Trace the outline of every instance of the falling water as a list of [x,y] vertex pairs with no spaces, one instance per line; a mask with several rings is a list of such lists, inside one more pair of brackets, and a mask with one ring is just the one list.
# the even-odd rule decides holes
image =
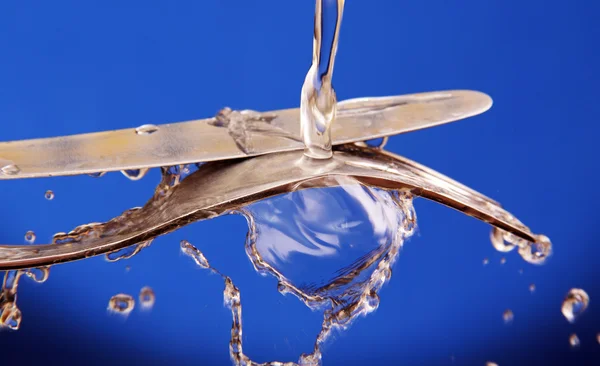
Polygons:
[[305,146],[305,155],[311,158],[326,159],[332,156],[332,149],[330,127],[335,118],[337,99],[332,84],[332,80],[335,58],[337,50],[342,17],[345,0],[316,0],[314,24],[313,47],[312,64],[306,76],[301,92],[300,116],[301,124],[301,130]]

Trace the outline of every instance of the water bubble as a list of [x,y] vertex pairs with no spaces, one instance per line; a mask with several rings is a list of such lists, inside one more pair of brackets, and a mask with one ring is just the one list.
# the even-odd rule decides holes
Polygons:
[[534,285],[533,283],[529,285],[529,290],[531,293],[535,292],[536,288],[535,283]]
[[571,334],[569,338],[569,343],[572,349],[573,348],[578,348],[580,345],[580,341],[577,335],[575,334]]
[[486,366],[498,366],[498,364],[494,362],[488,361],[487,363],[486,361]]
[[522,275],[524,271],[522,270],[524,269],[519,269],[518,273],[521,275]]
[[131,270],[131,266],[126,266],[125,269],[126,272],[129,272]]
[[16,175],[20,173],[20,168],[16,165],[11,163],[7,163],[4,161],[5,162],[0,162],[0,164],[5,164],[0,169],[0,173],[4,175],[9,175],[11,176]]
[[27,231],[24,238],[25,238],[25,241],[30,244],[33,244],[36,238],[36,236],[34,232],[32,231]]
[[483,260],[483,264],[484,266],[488,264],[489,263],[489,259],[488,258],[484,258]]
[[588,295],[585,291],[581,289],[573,288],[567,294],[562,304],[561,310],[563,315],[570,323],[574,323],[583,313],[587,309],[590,300]]
[[500,264],[502,264],[502,265],[506,263],[506,258],[504,257],[503,256],[500,260]]
[[197,265],[203,268],[208,269],[210,268],[208,261],[201,251],[199,250],[189,242],[186,240],[181,240],[180,245],[181,251],[185,254],[193,258]]
[[146,124],[140,126],[135,129],[136,134],[141,135],[148,135],[156,132],[159,128],[158,126],[151,124]]
[[108,310],[112,312],[124,315],[128,315],[133,309],[135,305],[135,301],[132,296],[125,294],[117,294],[112,297],[109,301]]
[[529,244],[519,248],[519,253],[524,260],[530,263],[534,264],[539,265],[543,264],[552,253],[552,245],[548,237],[543,235],[539,235],[535,243],[527,243]]
[[505,324],[507,324],[512,323],[514,319],[514,315],[512,311],[513,310],[508,309],[503,312],[503,319]]
[[598,333],[596,337],[597,339],[597,341],[600,345],[600,333]]
[[139,301],[142,308],[143,309],[150,309],[154,306],[155,300],[155,294],[151,287],[146,286],[141,289],[139,296]]
[[54,196],[54,192],[52,190],[48,190],[46,191],[44,196],[46,200],[53,200],[55,195]]

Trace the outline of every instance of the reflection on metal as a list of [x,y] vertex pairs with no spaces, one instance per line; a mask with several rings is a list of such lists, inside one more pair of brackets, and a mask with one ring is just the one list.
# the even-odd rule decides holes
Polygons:
[[218,161],[204,164],[194,173],[183,180],[164,197],[153,197],[143,208],[128,212],[127,224],[112,229],[112,235],[98,238],[91,243],[14,246],[0,246],[0,270],[36,267],[77,260],[105,253],[113,252],[169,232],[195,221],[212,218],[262,199],[301,188],[334,186],[338,180],[330,179],[332,175],[352,177],[365,184],[386,189],[405,190],[415,195],[433,200],[479,219],[529,242],[536,242],[538,237],[496,202],[445,176],[408,159],[380,150],[348,144],[337,148],[332,159],[320,160],[306,158],[301,150],[264,155],[249,159]]
[[[300,112],[298,108],[261,113],[250,111],[233,111],[224,108],[215,118],[161,125],[146,125],[135,128],[78,135],[0,143],[0,179],[13,179],[86,174],[100,174],[107,171],[127,171],[157,167],[248,157],[271,153],[305,149],[300,134]],[[334,145],[363,141],[413,131],[463,119],[485,112],[492,106],[491,97],[476,91],[457,90],[386,97],[352,99],[338,103],[336,122],[330,127]]]

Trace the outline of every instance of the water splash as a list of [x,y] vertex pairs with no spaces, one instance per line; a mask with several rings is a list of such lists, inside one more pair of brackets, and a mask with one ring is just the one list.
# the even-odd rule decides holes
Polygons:
[[[246,240],[246,252],[258,273],[273,275],[278,279],[278,292],[292,294],[313,310],[323,310],[323,322],[312,352],[302,355],[298,363],[302,365],[320,364],[322,359],[321,346],[335,330],[346,330],[357,317],[366,315],[377,309],[379,302],[379,290],[391,277],[391,269],[405,240],[414,233],[416,226],[416,217],[412,204],[412,196],[405,192],[393,192],[367,187],[345,177],[335,177],[339,186],[319,189],[302,189],[255,203],[238,212],[247,218],[249,229]],[[200,266],[222,276],[225,282],[224,300],[231,310],[233,319],[230,352],[233,361],[238,365],[257,365],[243,353],[241,299],[240,292],[230,278],[214,269],[201,251],[184,239],[180,244],[182,252],[189,256]],[[282,363],[272,362],[264,365],[278,365]],[[307,265],[312,269],[308,272],[303,270]]]
[[25,275],[37,283],[43,283],[48,279],[50,267],[42,267],[40,268],[33,268],[25,270],[20,270],[6,271],[4,277],[2,288],[0,295],[0,329],[5,328],[13,330],[19,330],[22,319],[22,314],[17,305],[17,291],[20,279],[24,275]]
[[588,295],[585,291],[581,289],[573,288],[567,294],[562,304],[561,311],[565,318],[571,323],[573,323],[584,313],[588,306],[590,300]]
[[301,92],[300,116],[302,137],[305,145],[305,155],[311,158],[325,159],[332,158],[330,125],[335,120],[337,100],[332,84],[332,78],[344,5],[345,0],[316,0],[314,24],[313,51],[312,64],[306,76]]

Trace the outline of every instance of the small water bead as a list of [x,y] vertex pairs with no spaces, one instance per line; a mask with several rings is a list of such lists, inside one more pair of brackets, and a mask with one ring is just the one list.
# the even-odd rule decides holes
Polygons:
[[34,232],[32,231],[27,231],[24,238],[25,238],[25,241],[30,244],[33,244],[36,238],[36,236]]
[[498,366],[498,364],[494,362],[488,361],[487,363],[486,361],[486,366]]
[[10,163],[9,164],[3,165],[0,169],[0,173],[4,175],[8,175],[12,176],[16,175],[20,173],[20,169],[17,165]]
[[154,306],[155,302],[155,294],[151,287],[146,286],[141,289],[139,296],[139,301],[142,308],[143,309],[150,309]]
[[535,292],[536,288],[535,284],[530,284],[529,286],[529,290],[531,293]]
[[573,288],[567,294],[562,304],[561,310],[563,315],[570,323],[574,323],[583,313],[587,309],[590,300],[588,295],[585,291],[581,289]]
[[117,294],[112,297],[109,301],[108,310],[112,312],[124,315],[128,315],[134,308],[135,304],[135,301],[132,296],[125,294]]
[[596,337],[597,339],[597,341],[600,345],[600,333],[598,333]]
[[512,323],[514,319],[514,315],[512,311],[509,309],[508,309],[503,312],[503,319],[505,324],[507,324]]
[[569,343],[572,349],[573,348],[578,348],[580,345],[580,341],[577,335],[575,334],[571,334],[569,338]]
[[483,261],[483,265],[485,265],[483,266],[488,265],[489,261],[489,260],[488,258],[484,258]]
[[502,265],[506,263],[506,258],[502,257],[500,260],[500,264],[502,264]]
[[147,124],[139,126],[135,130],[136,134],[141,135],[148,135],[154,133],[159,130],[159,127],[155,125],[151,124]]
[[53,200],[55,196],[53,191],[52,190],[48,190],[46,191],[44,196],[46,200]]

